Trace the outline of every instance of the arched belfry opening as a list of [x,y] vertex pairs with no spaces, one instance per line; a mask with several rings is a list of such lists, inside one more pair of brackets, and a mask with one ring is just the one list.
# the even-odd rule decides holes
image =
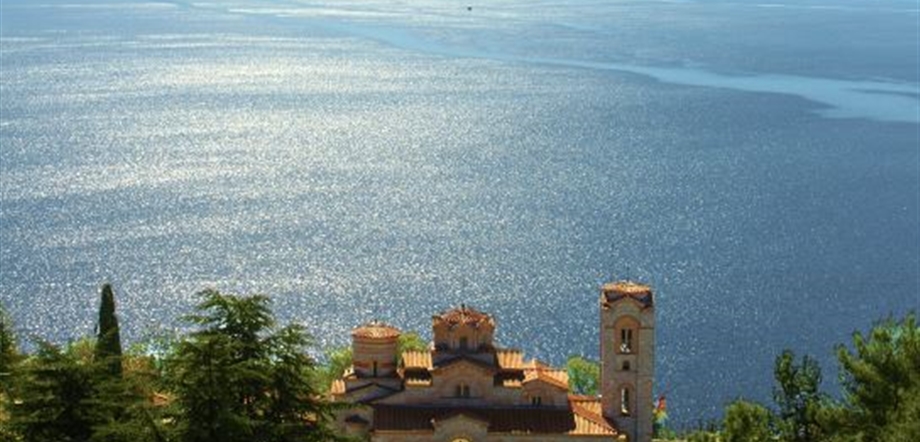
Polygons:
[[629,441],[646,442],[651,441],[653,400],[652,393],[654,374],[655,327],[654,296],[650,286],[630,281],[620,281],[605,284],[601,287],[599,303],[600,307],[601,386],[603,415],[615,422],[618,429],[623,432]]

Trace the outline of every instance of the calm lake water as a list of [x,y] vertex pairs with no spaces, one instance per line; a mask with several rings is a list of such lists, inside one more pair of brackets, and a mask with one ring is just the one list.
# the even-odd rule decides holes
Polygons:
[[322,346],[346,344],[350,328],[375,317],[428,336],[431,314],[464,302],[497,316],[499,341],[557,365],[574,353],[597,358],[597,290],[602,281],[626,277],[652,283],[657,293],[657,391],[668,394],[671,420],[682,426],[718,416],[724,403],[739,396],[766,401],[770,395],[773,359],[784,347],[819,357],[828,379],[834,380],[833,346],[889,314],[900,316],[920,305],[920,95],[918,5],[914,0],[679,1],[503,0],[461,3],[442,0],[234,1],[2,0],[0,19],[0,295],[22,335],[63,342],[92,332],[100,284],[110,280],[116,287],[124,336],[132,341],[175,328],[203,288],[270,294],[280,318],[305,323]]

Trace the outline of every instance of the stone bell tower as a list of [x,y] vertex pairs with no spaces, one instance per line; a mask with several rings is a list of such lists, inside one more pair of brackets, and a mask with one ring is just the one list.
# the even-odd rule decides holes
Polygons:
[[653,408],[654,350],[655,350],[653,293],[649,286],[627,281],[603,284],[600,295],[600,311],[601,387],[603,414],[613,421],[617,430],[625,434],[630,442],[650,442],[652,438]]

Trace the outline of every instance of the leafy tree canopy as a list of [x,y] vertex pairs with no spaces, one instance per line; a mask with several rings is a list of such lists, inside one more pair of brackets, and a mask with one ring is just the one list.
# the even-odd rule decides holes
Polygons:
[[567,360],[566,367],[569,377],[569,385],[570,389],[573,393],[587,395],[597,395],[600,377],[600,365],[595,361],[590,360],[580,356],[572,356]]
[[852,350],[845,346],[838,346],[837,354],[841,367],[841,376],[845,394],[845,408],[839,412],[834,424],[840,429],[838,436],[856,435],[864,442],[888,441],[896,442],[920,439],[920,328],[917,323],[915,313],[910,313],[900,322],[890,319],[878,323],[868,334],[854,333]]
[[787,349],[776,358],[774,373],[777,385],[774,389],[774,401],[779,409],[777,424],[780,431],[780,440],[788,442],[812,442],[818,439],[821,434],[821,429],[818,423],[818,416],[825,398],[819,391],[821,380],[821,369],[816,360],[807,355],[803,356],[801,363],[796,364],[794,352]]
[[201,293],[202,300],[197,309],[198,313],[186,319],[200,328],[178,344],[177,351],[167,370],[180,410],[178,416],[182,440],[189,442],[232,441],[284,441],[337,440],[337,436],[328,428],[335,406],[321,401],[311,382],[314,377],[314,362],[306,354],[311,341],[304,328],[296,325],[277,328],[266,296],[233,296],[210,290]]
[[773,433],[771,427],[772,416],[770,410],[759,404],[739,399],[733,402],[726,408],[723,426],[723,442],[768,442],[773,440]]

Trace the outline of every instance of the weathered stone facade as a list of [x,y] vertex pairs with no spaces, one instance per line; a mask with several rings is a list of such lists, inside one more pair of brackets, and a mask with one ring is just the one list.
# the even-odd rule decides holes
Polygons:
[[497,348],[493,341],[496,324],[491,316],[466,306],[449,310],[432,317],[433,342],[427,351],[408,351],[397,356],[398,329],[379,322],[366,324],[353,330],[354,366],[332,385],[333,400],[354,403],[355,407],[339,414],[338,425],[349,434],[362,436],[372,441],[422,441],[455,442],[607,440],[647,442],[651,440],[652,408],[652,382],[654,371],[654,312],[651,291],[647,286],[624,282],[603,285],[600,299],[601,397],[571,395],[568,386],[568,373],[535,360],[525,361],[521,350]]

